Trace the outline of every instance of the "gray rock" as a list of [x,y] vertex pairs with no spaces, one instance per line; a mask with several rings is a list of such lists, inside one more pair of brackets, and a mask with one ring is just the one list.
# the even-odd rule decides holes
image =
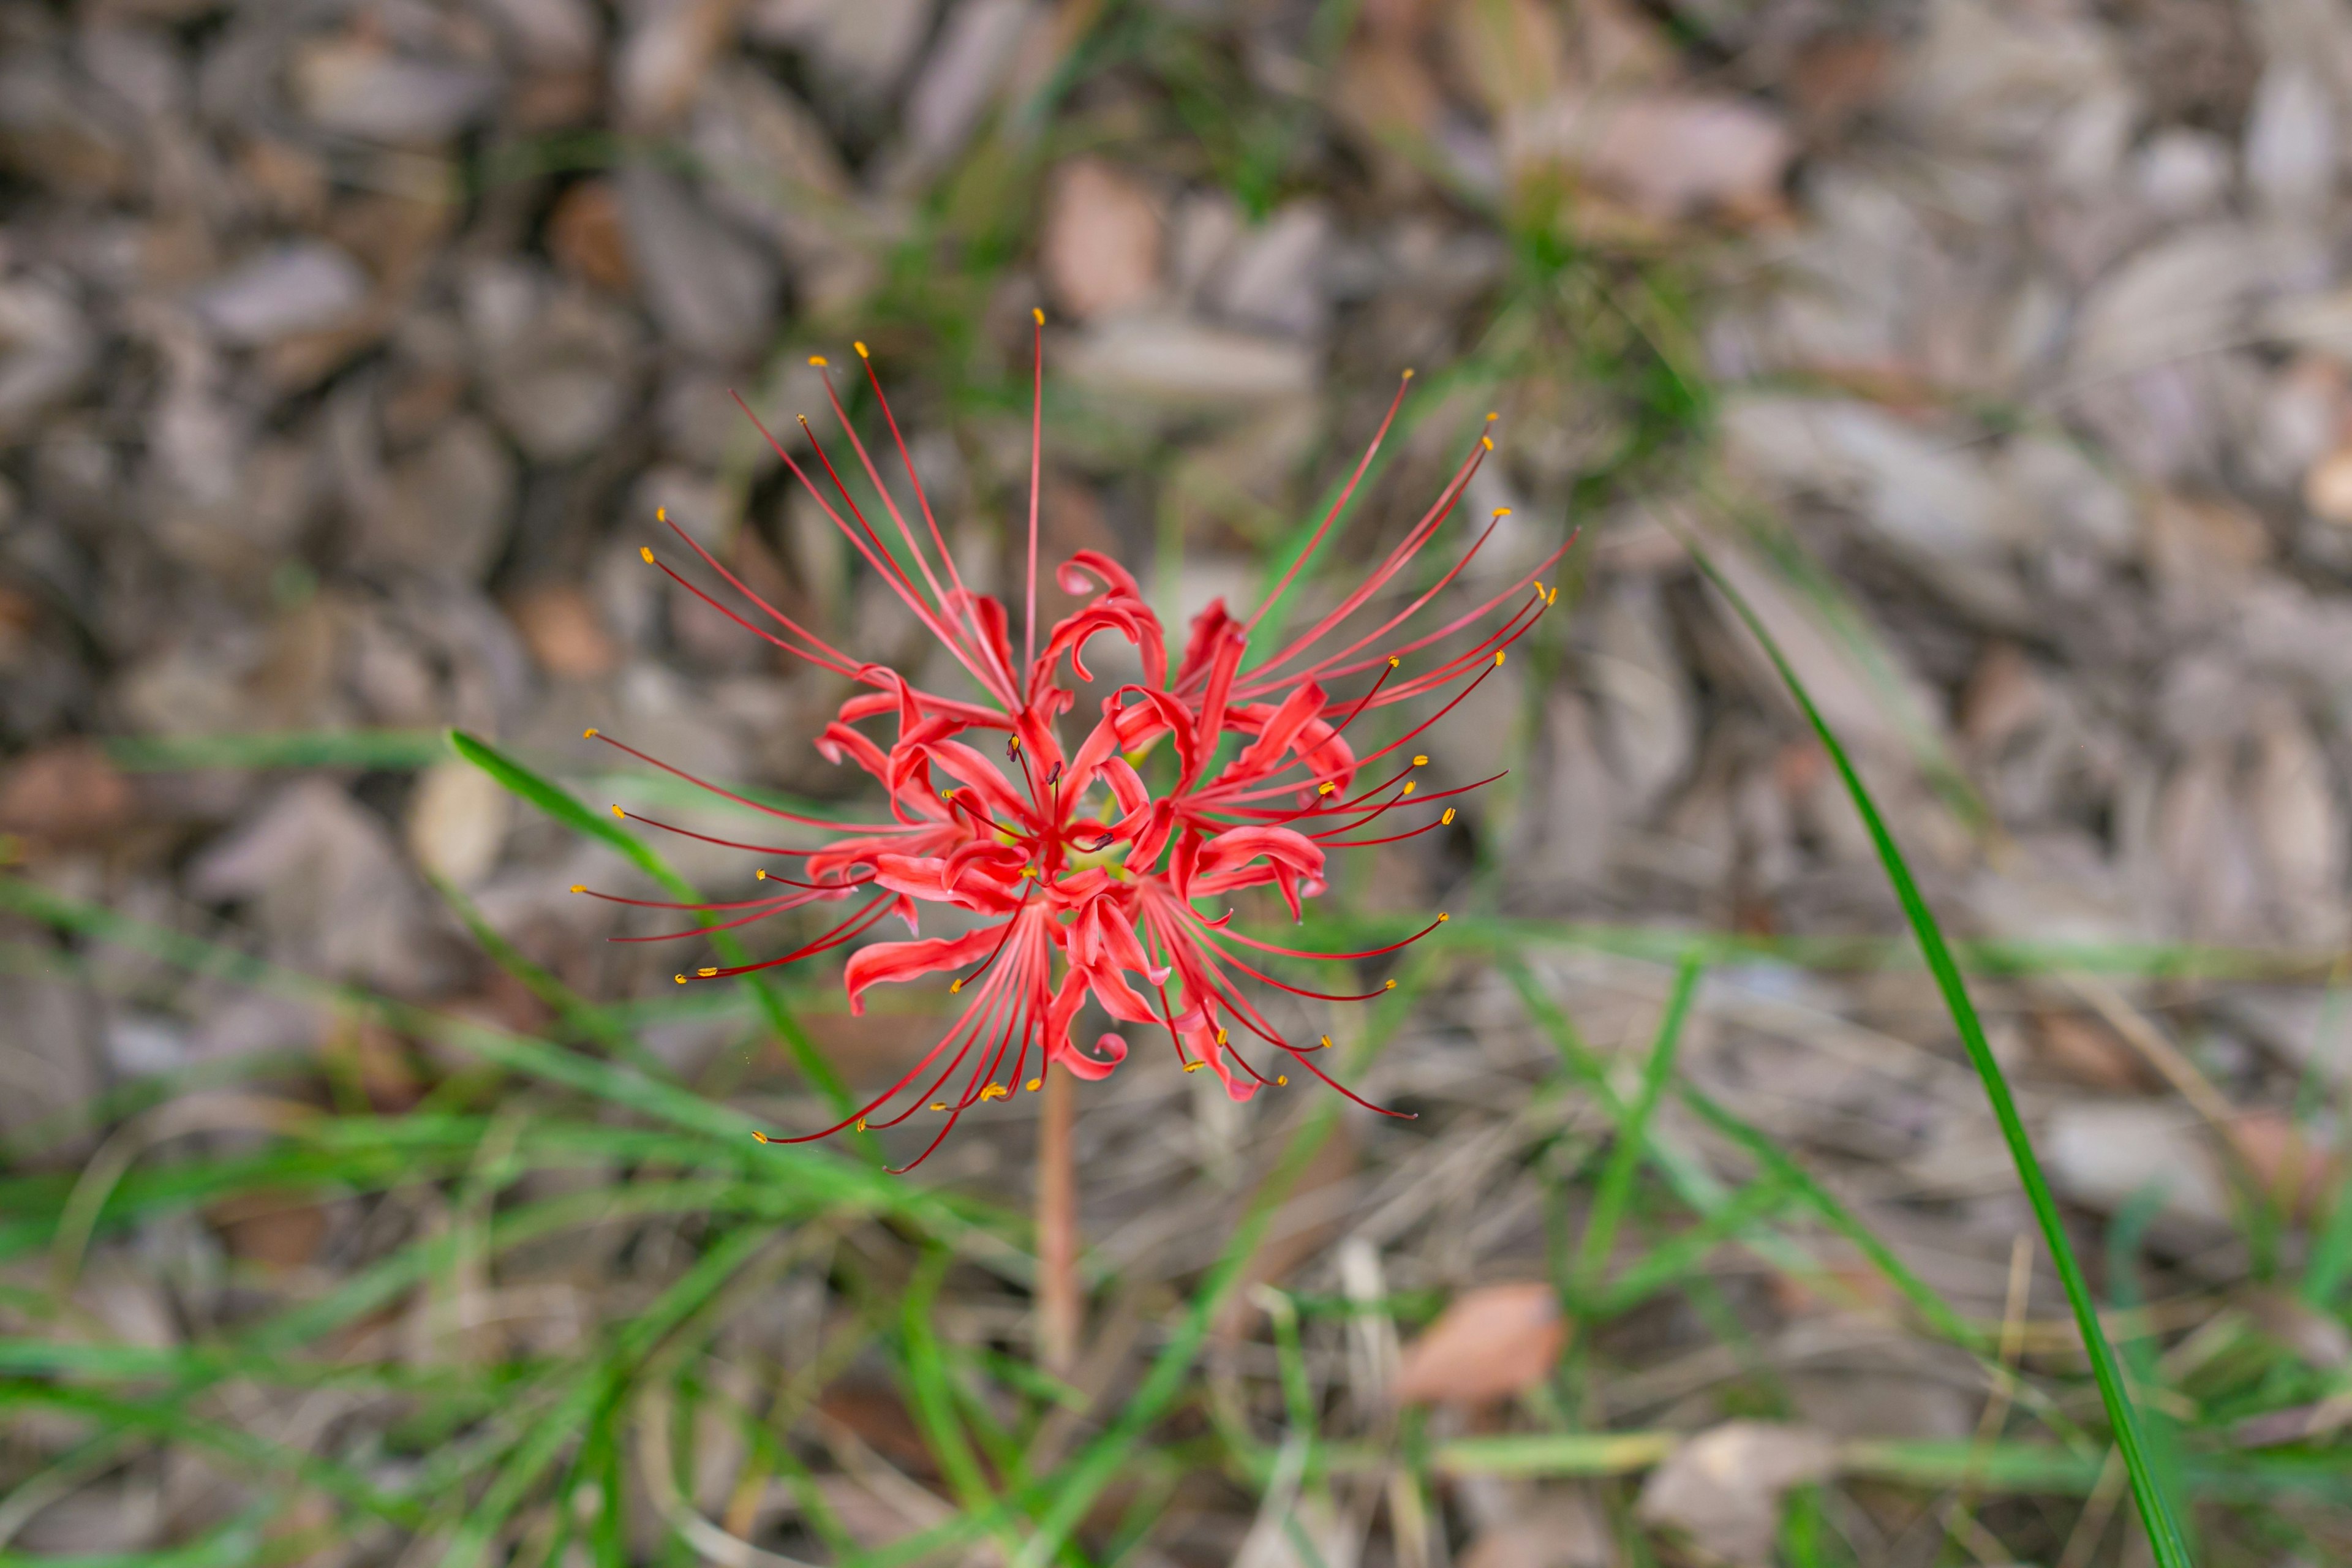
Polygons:
[[245,347],[265,344],[293,333],[331,326],[351,315],[367,297],[370,285],[366,273],[346,251],[319,239],[287,243],[259,253],[198,289],[189,300],[197,316],[227,342]]
[[387,466],[373,505],[362,516],[356,556],[359,563],[471,581],[479,579],[498,557],[510,522],[517,477],[512,458],[480,420],[464,416],[447,422],[417,451]]
[[84,383],[94,361],[96,344],[69,296],[61,289],[28,278],[0,283],[0,436],[9,436],[29,427],[38,416],[74,395]]
[[781,279],[773,258],[705,209],[677,177],[644,162],[625,165],[619,177],[623,205],[629,221],[629,241],[645,302],[666,335],[697,356],[735,363],[750,360],[764,348]]
[[297,108],[311,123],[323,130],[366,140],[409,145],[443,143],[489,111],[500,88],[499,75],[487,68],[402,56],[373,41],[348,37],[309,40],[295,48],[289,66],[289,90]]

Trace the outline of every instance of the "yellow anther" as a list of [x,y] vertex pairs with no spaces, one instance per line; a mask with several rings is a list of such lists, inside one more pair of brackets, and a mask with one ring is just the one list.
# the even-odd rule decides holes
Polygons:
[[682,972],[673,976],[676,983],[682,985],[687,983],[687,977]]
[[1011,1091],[1000,1085],[992,1083],[985,1086],[981,1092],[980,1098],[983,1102],[1006,1097]]
[[1401,658],[1393,656],[1388,659],[1389,668],[1393,668],[1401,667]]
[[651,564],[655,563],[655,556],[649,546],[641,546],[640,552],[641,559],[646,563]]
[[1222,1047],[1227,1042],[1227,1032],[1225,1028],[1220,1026],[1215,1037],[1215,1042]]
[[1384,982],[1384,990],[1393,991],[1396,988],[1397,983],[1396,979],[1391,978]]
[[1547,606],[1554,605],[1557,602],[1559,589],[1556,585],[1550,592],[1547,599]]
[[1447,807],[1441,817],[1441,826],[1450,826],[1456,816],[1456,808]]
[[1425,754],[1416,754],[1412,759],[1412,765],[1417,767],[1429,764],[1430,758]]
[[763,868],[755,869],[755,879],[762,880],[767,879],[767,874]]
[[656,521],[667,525],[667,521],[666,506],[656,506]]
[[626,815],[623,807],[614,803],[611,809],[615,817],[625,819]]
[[753,1129],[752,1135],[755,1141],[762,1144],[768,1144],[771,1141],[763,1131]]
[[933,1111],[945,1111],[950,1108],[943,1102],[932,1102],[928,1108]]
[[1276,1086],[1286,1086],[1289,1080],[1286,1075],[1278,1075],[1276,1080]]
[[1045,314],[1041,308],[1033,307],[1033,320],[1036,325],[1043,326],[1045,320]]
[[1497,520],[1511,514],[1512,509],[1508,507],[1499,507],[1493,509],[1491,516]]
[[1037,868],[1033,867],[1024,868],[1021,874],[1023,878],[1037,878],[1042,875]]
[[1505,663],[1507,655],[1506,650],[1499,649],[1495,654],[1494,662],[1496,666],[1500,667]]
[[703,967],[698,969],[696,973],[698,977],[708,978],[716,977],[719,972],[716,967]]
[[828,363],[825,357],[822,355],[811,355],[807,363],[813,366],[819,367],[826,367]]
[[1415,373],[1413,369],[1407,367],[1402,374],[1402,380],[1409,381],[1412,378]]
[[1450,921],[1450,914],[1445,912],[1440,912],[1436,919],[1441,924]]
[[583,730],[583,739],[589,739],[596,738],[599,732],[597,729],[593,727]]
[[1416,786],[1415,782],[1408,780],[1403,786],[1400,795],[1408,795],[1412,793]]
[[1192,1062],[1184,1064],[1182,1070],[1188,1074],[1198,1070],[1205,1064],[1199,1062]]
[[586,891],[584,885],[578,884],[571,885],[570,891],[574,894],[581,894]]
[[1015,751],[1021,750],[1022,741],[1017,733],[1009,738],[1008,743],[1009,749]]
[[959,994],[964,982],[961,977],[951,982],[950,989],[951,994]]
[[862,1133],[867,1131],[866,1119],[861,1116],[855,1121],[854,1125],[856,1131]]
[[860,358],[864,360],[869,357],[866,346],[863,342],[854,342],[853,347]]
[[1499,412],[1490,411],[1485,416],[1486,422],[1492,423],[1499,420],[1500,416]]
[[1543,596],[1545,592],[1544,587],[1539,579],[1536,579],[1534,583],[1534,586],[1539,598]]
[[1331,1045],[1330,1037],[1326,1034],[1319,1037],[1319,1044],[1322,1048],[1329,1048]]
[[1327,781],[1318,786],[1318,792],[1319,795],[1328,795],[1336,790],[1336,783],[1332,781]]
[[1490,437],[1482,437],[1482,446],[1484,449],[1490,452],[1494,450],[1494,444]]
[[1024,1086],[1025,1089],[1032,1092],[1039,1090],[1042,1087],[1042,1078],[1031,1078]]

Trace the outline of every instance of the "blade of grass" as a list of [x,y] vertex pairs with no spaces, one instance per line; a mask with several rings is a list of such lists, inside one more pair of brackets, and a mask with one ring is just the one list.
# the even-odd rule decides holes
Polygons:
[[1696,542],[1685,541],[1693,559],[1763,647],[1834,765],[1870,836],[1985,1092],[2069,1300],[2158,1568],[2192,1568],[2188,1545],[2157,1473],[2144,1428],[2047,1181],[2003,1072],[1990,1045],[1957,962],[1894,837],[1842,744],[1761,619]]
[[[618,820],[589,810],[577,797],[475,737],[452,729],[447,742],[457,755],[482,770],[514,795],[560,822],[617,850],[681,902],[701,902],[701,894],[641,839],[623,829]],[[846,1086],[764,975],[741,976],[769,1026],[784,1046],[801,1074],[826,1098],[836,1116],[848,1117],[854,1105]],[[748,963],[748,954],[730,931],[711,931],[710,942],[730,966]],[[860,1130],[846,1135],[870,1163],[882,1163],[878,1142]],[[697,915],[700,924],[716,925],[720,917],[707,912]]]
[[1673,1071],[1675,1058],[1705,965],[1695,952],[1686,951],[1679,964],[1647,1058],[1638,1098],[1618,1123],[1615,1142],[1597,1186],[1592,1207],[1570,1278],[1579,1301],[1591,1297],[1613,1249],[1618,1228],[1648,1145],[1648,1128]]

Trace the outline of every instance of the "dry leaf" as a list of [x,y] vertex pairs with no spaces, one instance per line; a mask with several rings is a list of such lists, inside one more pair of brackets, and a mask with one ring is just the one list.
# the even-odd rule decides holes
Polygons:
[[0,830],[53,842],[85,843],[101,838],[128,823],[135,805],[132,787],[93,743],[69,740],[37,750],[13,762],[0,775]]
[[1160,291],[1162,222],[1151,193],[1137,180],[1101,160],[1085,157],[1063,164],[1054,174],[1039,255],[1055,298],[1069,315],[1083,320],[1142,304]]
[[1566,1344],[1569,1333],[1553,1287],[1540,1281],[1483,1286],[1460,1295],[1404,1351],[1395,1394],[1402,1403],[1480,1404],[1510,1396],[1535,1387],[1549,1374]]
[[274,1268],[295,1268],[310,1262],[326,1235],[327,1212],[314,1201],[280,1193],[255,1193],[236,1195],[207,1206],[205,1216],[219,1230],[231,1255]]
[[1459,1568],[1612,1568],[1617,1557],[1593,1503],[1579,1492],[1561,1492],[1542,1499],[1526,1513],[1481,1530],[1462,1555]]
[[1700,1550],[1730,1564],[1769,1564],[1782,1493],[1790,1487],[1827,1476],[1835,1458],[1829,1439],[1809,1427],[1737,1420],[1715,1427],[1682,1445],[1647,1479],[1636,1505],[1636,1515],[1647,1524],[1684,1533]]
[[2052,1013],[2039,1016],[2035,1037],[2041,1057],[2058,1074],[2085,1086],[2113,1092],[2141,1091],[2152,1087],[2145,1064],[2135,1051],[2103,1022],[2073,1015]]
[[550,674],[565,679],[592,679],[610,672],[617,662],[618,654],[593,604],[583,591],[571,584],[547,584],[521,593],[507,608],[535,660]]
[[556,203],[548,218],[546,238],[549,253],[561,268],[592,284],[624,295],[634,286],[635,276],[619,195],[612,181],[591,178],[571,186]]

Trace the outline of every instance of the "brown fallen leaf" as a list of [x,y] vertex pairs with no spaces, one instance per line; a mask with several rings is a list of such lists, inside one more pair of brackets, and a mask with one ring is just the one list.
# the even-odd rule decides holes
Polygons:
[[627,294],[635,286],[635,273],[616,186],[606,179],[589,179],[572,185],[558,199],[547,220],[546,241],[550,254],[560,268],[590,284],[620,294]]
[[208,1205],[205,1212],[233,1257],[277,1269],[295,1268],[310,1262],[315,1255],[327,1231],[327,1213],[320,1205],[305,1197],[283,1193],[240,1194]]
[[94,743],[75,739],[45,746],[20,757],[0,773],[0,830],[56,844],[88,844],[100,839],[127,824],[136,805],[132,787]]
[[592,679],[609,673],[618,661],[618,652],[589,597],[574,584],[547,584],[524,591],[506,606],[532,657],[547,673],[565,679]]
[[1569,1331],[1552,1286],[1540,1282],[1517,1282],[1476,1288],[1457,1297],[1425,1331],[1404,1348],[1395,1394],[1400,1402],[1477,1405],[1519,1394],[1537,1386],[1549,1373],[1568,1342]]
[[2141,1058],[2108,1026],[2096,1019],[2054,1012],[2038,1016],[2034,1036],[2039,1056],[2059,1075],[2087,1087],[2116,1092],[2141,1092],[2152,1087],[2151,1078]]
[[1041,261],[1055,298],[1070,315],[1084,320],[1145,303],[1156,295],[1160,288],[1162,221],[1151,192],[1135,178],[1100,159],[1079,158],[1062,164],[1053,177],[1040,249]]
[[1717,1426],[1685,1442],[1647,1479],[1636,1503],[1636,1516],[1648,1525],[1678,1532],[1716,1561],[1759,1568],[1771,1562],[1781,1496],[1789,1488],[1827,1476],[1835,1459],[1832,1446],[1825,1436],[1806,1426],[1735,1420]]
[[1612,1568],[1617,1556],[1593,1502],[1580,1492],[1564,1492],[1544,1497],[1525,1513],[1481,1530],[1459,1559],[1460,1568]]

